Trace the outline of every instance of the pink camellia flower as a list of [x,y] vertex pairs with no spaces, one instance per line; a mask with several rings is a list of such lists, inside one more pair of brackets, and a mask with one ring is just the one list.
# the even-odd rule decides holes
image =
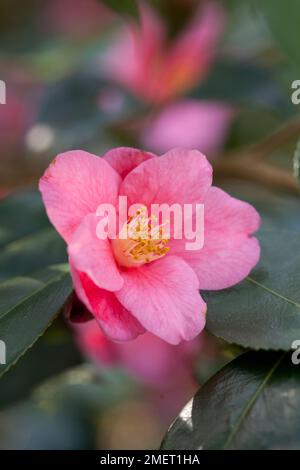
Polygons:
[[196,359],[201,350],[201,342],[197,340],[187,342],[174,346],[149,333],[142,335],[130,342],[120,343],[110,341],[100,329],[96,321],[89,321],[75,326],[75,333],[78,345],[83,354],[101,368],[116,366],[121,367],[131,375],[135,380],[149,391],[160,413],[164,413],[164,417],[168,420],[175,416],[196,391],[197,385],[193,372]]
[[[199,289],[215,290],[232,286],[247,276],[259,258],[259,243],[251,234],[259,228],[259,217],[254,208],[248,204],[231,197],[222,190],[212,186],[212,168],[204,155],[195,150],[174,149],[159,157],[136,149],[118,148],[110,151],[101,158],[83,151],[70,151],[59,155],[46,171],[40,182],[40,188],[49,218],[67,243],[72,277],[77,295],[95,317],[104,333],[113,340],[126,341],[134,338],[146,330],[172,344],[177,344],[184,340],[191,340],[201,332],[205,324],[206,305],[199,293]],[[150,213],[152,204],[178,205],[182,209],[186,205],[193,208],[202,203],[205,211],[204,230],[205,240],[202,249],[186,250],[186,238],[177,239],[171,231],[169,239],[165,239],[163,227],[159,227],[156,239],[152,235],[152,221],[145,216],[145,208]],[[103,239],[97,236],[98,217],[96,213],[100,204],[118,205],[119,195],[127,197],[128,205],[137,204],[138,208],[134,215],[130,216],[121,231],[127,227],[129,238]],[[131,235],[133,225],[143,230],[143,240]]]
[[141,137],[141,141],[144,147],[156,153],[163,153],[174,147],[194,148],[201,149],[205,153],[210,160],[215,157],[223,146],[231,123],[234,116],[234,112],[231,107],[225,104],[207,101],[201,101],[187,99],[172,103],[166,107],[144,127]]
[[141,15],[141,25],[138,29],[134,23],[122,31],[101,62],[103,73],[112,79],[129,89],[135,94],[146,100],[157,103],[168,100],[182,94],[196,84],[205,77],[215,56],[217,42],[223,27],[224,17],[222,8],[214,2],[210,1],[204,3],[184,29],[173,41],[168,42],[166,27],[162,20],[154,10],[145,3],[141,3],[140,11]]

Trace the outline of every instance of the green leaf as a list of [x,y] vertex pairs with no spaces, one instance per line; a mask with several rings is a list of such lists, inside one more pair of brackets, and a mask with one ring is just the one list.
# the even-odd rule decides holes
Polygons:
[[34,277],[26,278],[19,277],[11,279],[0,284],[0,339],[5,342],[6,348],[6,365],[0,365],[0,376],[6,372],[36,341],[44,332],[64,305],[72,291],[72,283],[66,265],[51,267]]
[[104,4],[118,13],[122,15],[126,15],[135,18],[133,19],[138,19],[139,17],[139,11],[138,7],[137,0],[101,0]]
[[300,4],[299,0],[290,0],[284,4],[281,0],[252,0],[256,4],[258,9],[261,9],[267,21],[271,31],[275,39],[283,51],[295,64],[300,65],[299,40],[299,28],[300,8]]
[[75,342],[75,337],[71,330],[65,323],[61,317],[58,317],[41,338],[26,353],[8,373],[1,377],[0,409],[19,401],[26,399],[35,387],[39,385],[44,381],[54,377],[70,368],[82,363],[83,361],[82,357]]
[[51,226],[47,217],[45,211],[40,194],[36,191],[25,191],[13,195],[5,199],[0,202],[0,218],[3,222],[0,231],[0,282],[11,277],[22,276],[27,276],[50,265],[65,263],[67,258],[65,244],[62,239]]
[[205,81],[197,88],[191,92],[190,97],[198,99],[205,99],[218,100],[239,105],[264,107],[275,110],[285,116],[294,115],[295,109],[275,78],[275,69],[268,67],[263,67],[253,63],[229,60],[218,60]]
[[47,227],[50,227],[40,195],[37,191],[21,191],[6,198],[0,201],[0,219],[2,222],[0,228],[0,249],[7,244],[42,230]]
[[208,330],[215,335],[224,339],[229,342],[256,349],[278,349],[289,350],[293,341],[300,338],[300,240],[299,231],[264,231],[259,234],[261,246],[261,259],[258,265],[244,281],[232,288],[214,292],[204,292],[203,295],[208,305],[207,324]]
[[300,367],[292,364],[290,354],[284,353],[250,352],[239,357],[226,366],[202,386],[191,402],[184,408],[180,415],[171,427],[161,447],[166,450],[181,449],[197,450],[204,449],[260,450],[279,449],[300,449]]
[[50,265],[64,263],[67,259],[65,242],[52,228],[48,227],[38,232],[19,239],[6,245],[0,252],[0,281],[17,276],[26,276],[45,267]]

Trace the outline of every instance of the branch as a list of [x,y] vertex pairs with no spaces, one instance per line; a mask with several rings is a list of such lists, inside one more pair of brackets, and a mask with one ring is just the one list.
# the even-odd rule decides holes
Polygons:
[[263,160],[272,154],[280,148],[288,144],[291,140],[300,136],[300,118],[296,117],[259,142],[243,149],[231,152],[223,157],[223,159],[215,164],[215,171],[219,174],[225,176],[234,176],[243,179],[249,180],[273,187],[286,190],[300,195],[300,188],[297,181],[294,177],[292,172],[287,171]]

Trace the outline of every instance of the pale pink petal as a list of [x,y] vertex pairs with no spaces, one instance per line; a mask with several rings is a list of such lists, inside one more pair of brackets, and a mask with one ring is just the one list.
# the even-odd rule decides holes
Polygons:
[[250,235],[259,228],[260,217],[254,208],[247,203],[234,198],[218,188],[212,187],[208,193],[204,203],[205,216],[204,231],[204,246],[201,250],[193,251],[185,251],[185,240],[171,240],[169,244],[171,253],[175,253],[189,263],[197,274],[200,285],[200,289],[217,290],[229,287],[239,282],[246,277],[257,263],[260,255],[260,248],[257,239]]
[[177,203],[181,204],[190,203],[199,203],[203,201],[212,181],[212,168],[205,156],[196,150],[174,149],[162,156],[150,159],[141,164],[128,174],[122,183],[120,189],[120,194],[128,196],[128,205],[136,203],[143,204],[147,206],[153,203],[160,204],[164,203],[169,204]]
[[79,150],[66,152],[57,156],[53,162],[48,168],[41,179],[39,186],[49,219],[63,238],[67,241],[86,214],[96,212],[100,203],[110,203],[115,205],[117,200],[120,177],[110,165],[103,159],[84,151]]
[[164,109],[143,131],[141,138],[143,146],[150,149],[158,154],[163,153],[174,147],[189,148],[194,148],[198,149],[206,155],[210,159],[216,155],[223,146],[231,123],[234,115],[233,111],[229,106],[218,103],[185,99],[181,101],[175,102]]
[[119,290],[123,285],[123,281],[113,255],[110,242],[108,239],[103,240],[97,237],[97,225],[100,219],[94,214],[90,214],[85,217],[72,236],[69,242],[68,250],[70,261],[77,271],[87,274],[97,287],[111,291]]
[[120,147],[111,150],[106,153],[103,158],[108,162],[121,177],[123,179],[136,167],[141,163],[155,156],[148,152],[143,151],[133,148],[124,147]]
[[97,287],[86,274],[77,272],[73,268],[71,272],[76,292],[81,301],[85,303],[86,306],[94,316],[102,330],[112,341],[128,341],[133,339],[145,331],[136,318],[122,305],[120,303],[113,293]]
[[189,266],[181,259],[173,256],[167,256],[161,259],[138,268],[134,268],[123,272],[124,286],[116,295],[122,305],[132,312],[132,313],[147,330],[172,344],[178,344],[184,340],[191,340],[201,332],[205,324],[206,305],[200,296],[197,276]]

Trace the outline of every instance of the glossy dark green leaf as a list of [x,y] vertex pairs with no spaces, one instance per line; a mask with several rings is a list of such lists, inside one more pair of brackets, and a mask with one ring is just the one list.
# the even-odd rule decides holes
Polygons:
[[118,13],[122,15],[127,15],[136,19],[140,18],[139,17],[139,12],[138,7],[137,0],[101,0],[102,4],[103,3]]
[[207,323],[208,330],[217,336],[236,344],[257,349],[278,349],[289,350],[294,339],[300,339],[300,239],[299,232],[294,232],[288,231],[265,231],[260,233],[259,237],[261,245],[261,260],[257,266],[244,281],[231,288],[215,292],[204,292],[203,295],[208,304]]
[[26,353],[9,372],[5,374],[1,378],[0,409],[12,404],[28,398],[34,388],[42,382],[60,374],[70,368],[82,363],[82,357],[75,342],[75,338],[71,329],[67,327],[61,315],[59,316],[40,339]]
[[42,230],[50,226],[45,211],[39,192],[34,190],[29,190],[16,193],[0,201],[0,218],[1,222],[0,231],[0,249],[7,244]]
[[226,366],[202,386],[194,398],[183,410],[180,415],[171,427],[163,442],[162,448],[166,450],[181,449],[218,449],[246,450],[279,449],[300,449],[300,366],[293,365],[291,359],[291,353],[249,352],[239,357]]
[[19,277],[8,280],[0,284],[0,339],[5,342],[6,348],[6,364],[0,366],[0,375],[6,372],[35,342],[44,332],[56,316],[66,302],[72,291],[72,283],[69,275],[67,266],[63,265],[49,268],[42,273],[37,274],[35,277]]
[[65,243],[50,224],[45,211],[40,195],[38,191],[25,191],[13,195],[5,199],[0,202],[0,217],[2,221],[0,231],[0,282],[11,277],[22,276],[27,276],[50,265],[59,264],[66,262],[66,250]]
[[49,265],[62,263],[67,261],[66,248],[65,243],[59,235],[50,227],[41,231],[18,240],[6,245],[0,252],[0,281],[17,276],[26,276]]

